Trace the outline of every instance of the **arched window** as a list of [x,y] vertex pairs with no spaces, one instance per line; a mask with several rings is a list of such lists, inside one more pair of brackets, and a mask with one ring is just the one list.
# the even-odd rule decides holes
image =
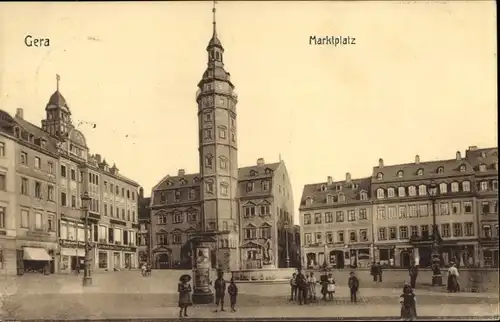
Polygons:
[[408,192],[410,196],[416,196],[416,188],[415,186],[411,186],[408,188]]
[[400,170],[400,171],[397,172],[397,175],[400,179],[401,177],[402,179],[404,172]]
[[444,174],[444,168],[442,167],[438,167],[437,169],[437,173],[440,174]]
[[469,192],[470,190],[470,182],[468,181],[463,181],[462,184],[462,190],[465,192]]
[[440,193],[442,194],[446,194],[447,192],[447,184],[445,183],[441,183],[439,186]]
[[345,201],[345,197],[341,192],[338,196],[338,201],[340,202],[344,202]]
[[332,195],[328,195],[327,198],[327,202],[330,204],[334,202],[334,197]]
[[399,187],[398,189],[398,193],[399,197],[404,197],[406,194],[405,187]]
[[378,189],[377,190],[377,198],[379,199],[383,199],[385,196],[384,189],[380,188]]
[[388,191],[388,197],[391,198],[395,196],[395,189],[391,187],[392,188],[388,188],[387,193]]
[[458,182],[452,182],[451,185],[451,191],[454,192],[458,192],[459,190],[459,186]]
[[419,194],[420,196],[424,196],[427,195],[427,187],[424,185],[419,185]]
[[383,174],[382,173],[378,173],[377,175],[377,179],[380,180],[384,179],[383,178]]
[[423,169],[418,169],[417,171],[417,175],[422,176],[424,173]]

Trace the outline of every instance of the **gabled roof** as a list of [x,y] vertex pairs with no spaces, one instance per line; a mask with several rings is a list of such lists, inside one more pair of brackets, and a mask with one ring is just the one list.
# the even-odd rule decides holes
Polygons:
[[[455,175],[460,176],[464,176],[473,174],[472,166],[469,164],[468,160],[462,158],[461,160],[454,159],[435,161],[412,163],[384,166],[377,166],[373,168],[372,179],[372,184],[391,182],[398,182],[425,179],[429,179],[449,177]],[[460,171],[461,164],[466,166],[465,172]],[[382,174],[383,179],[378,179],[378,174]],[[402,171],[402,177],[398,176],[398,171]],[[423,174],[419,176],[419,170],[423,170]],[[438,171],[441,167],[442,172]]]
[[198,187],[200,184],[200,182],[195,180],[195,178],[199,180],[199,176],[198,172],[193,174],[187,174],[180,176],[172,176],[168,175],[163,178],[152,190],[160,190],[180,188],[191,187]]
[[273,163],[257,165],[250,166],[246,167],[242,167],[238,169],[238,177],[240,181],[257,178],[263,178],[267,177],[272,178],[275,170],[277,170],[281,163],[277,162],[278,163]]
[[14,119],[17,124],[18,124],[20,128],[33,135],[34,135],[35,139],[39,139],[42,138],[46,140],[44,149],[53,154],[57,154],[58,150],[57,148],[59,141],[50,135],[42,129],[31,123],[22,118],[16,116]]
[[466,151],[466,158],[473,168],[475,172],[480,172],[478,167],[482,164],[485,164],[487,169],[486,173],[490,174],[491,173],[495,173],[499,172],[494,167],[495,163],[498,163],[498,148],[494,147],[492,148],[474,149],[472,150],[470,149]]
[[304,185],[301,201],[301,206],[305,206],[305,202],[307,198],[312,198],[313,202],[307,207],[312,207],[327,204],[327,196],[330,195],[337,199],[339,195],[345,197],[345,201],[341,202],[335,202],[331,203],[332,207],[339,206],[361,201],[360,196],[361,191],[365,191],[369,200],[370,195],[371,177],[364,178],[331,182],[331,185],[326,182]]

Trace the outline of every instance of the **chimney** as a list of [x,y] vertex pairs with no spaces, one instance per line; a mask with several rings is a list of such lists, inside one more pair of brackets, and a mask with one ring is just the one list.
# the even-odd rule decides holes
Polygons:
[[476,146],[469,146],[469,150],[471,151],[475,151],[479,148]]
[[346,174],[346,182],[350,182],[351,180],[351,175],[348,171]]
[[139,190],[139,195],[142,200],[144,197],[144,191],[143,187],[140,187]]
[[16,114],[15,116],[20,119],[24,119],[24,112],[22,108],[17,108],[16,110]]
[[330,187],[331,184],[332,186],[333,180],[332,176],[328,176],[327,179],[327,183]]
[[179,169],[178,172],[178,176],[184,176],[185,174],[185,170],[183,169]]
[[456,160],[461,160],[462,158],[461,157],[461,153],[462,152],[458,151],[456,153]]
[[380,158],[379,161],[379,168],[382,168],[384,166],[384,162],[382,158]]
[[101,160],[101,155],[99,154],[95,154],[95,158],[98,164],[101,163],[102,159]]
[[257,161],[257,165],[264,165],[265,163],[264,158],[258,158]]
[[419,164],[420,163],[420,159],[419,155],[416,155],[415,158],[415,164]]

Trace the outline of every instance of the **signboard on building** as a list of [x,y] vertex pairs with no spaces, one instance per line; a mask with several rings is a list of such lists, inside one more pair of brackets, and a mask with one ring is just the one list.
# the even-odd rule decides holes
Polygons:
[[136,247],[134,247],[123,245],[117,245],[103,244],[99,243],[98,246],[99,249],[104,250],[112,250],[123,251],[134,252],[136,251]]

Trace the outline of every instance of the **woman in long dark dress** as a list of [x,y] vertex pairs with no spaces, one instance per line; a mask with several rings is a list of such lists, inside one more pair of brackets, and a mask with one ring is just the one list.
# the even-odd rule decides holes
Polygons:
[[454,262],[450,262],[451,266],[448,270],[448,275],[447,288],[448,292],[459,292],[460,289],[458,279],[459,275],[458,270],[455,263]]
[[187,317],[187,308],[192,305],[191,298],[191,294],[192,290],[191,286],[189,283],[190,279],[191,281],[191,276],[186,274],[185,274],[180,277],[179,285],[178,283],[179,302],[179,306],[180,310],[179,313],[179,317],[183,316]]
[[400,296],[401,312],[401,318],[406,321],[412,321],[416,319],[417,318],[416,307],[416,298],[410,285],[409,284],[405,284],[402,295]]

